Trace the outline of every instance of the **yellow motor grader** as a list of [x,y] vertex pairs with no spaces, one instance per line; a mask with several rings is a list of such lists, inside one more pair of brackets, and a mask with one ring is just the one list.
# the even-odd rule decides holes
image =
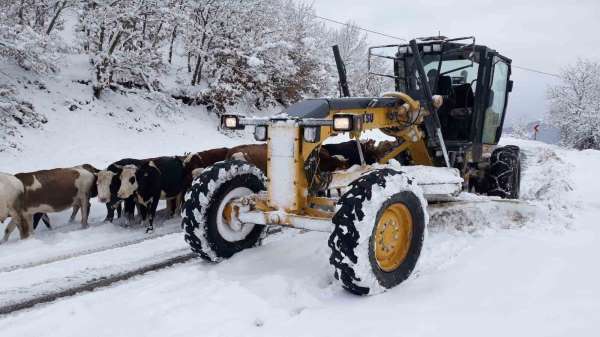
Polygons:
[[[223,115],[221,121],[224,128],[241,129],[252,124],[256,140],[267,142],[267,168],[266,173],[244,160],[226,160],[206,169],[195,180],[185,199],[183,214],[185,238],[195,252],[208,261],[217,262],[258,244],[266,233],[266,226],[283,226],[331,233],[328,241],[335,278],[350,292],[363,295],[376,293],[395,286],[409,277],[419,258],[428,221],[427,203],[452,200],[463,190],[509,198],[518,198],[520,178],[519,148],[513,146],[497,147],[502,128],[508,95],[511,90],[510,71],[511,60],[484,46],[476,45],[474,37],[451,39],[437,37],[411,40],[409,44],[372,47],[369,51],[369,61],[382,57],[393,62],[393,74],[379,74],[393,79],[396,90],[379,97],[355,97],[308,99],[291,106],[281,113],[270,118],[254,118],[237,115]],[[348,169],[321,171],[319,163],[325,140],[344,133],[354,140],[358,163]],[[376,162],[367,162],[360,136],[369,130],[377,130],[394,140],[382,142],[374,148]],[[343,64],[334,47],[343,96],[349,96]]]

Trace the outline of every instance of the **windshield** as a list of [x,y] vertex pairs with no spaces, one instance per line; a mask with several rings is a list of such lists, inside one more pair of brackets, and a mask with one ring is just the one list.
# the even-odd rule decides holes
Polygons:
[[[428,81],[433,94],[439,94],[444,95],[454,87],[467,84],[471,86],[474,93],[476,86],[476,82],[478,74],[479,65],[476,59],[473,60],[469,59],[462,54],[458,55],[445,55],[440,67],[439,59],[441,54],[424,54],[422,57],[425,73],[427,74]],[[420,98],[422,96],[419,78],[412,57],[405,58],[405,66],[409,76],[406,78],[407,90],[411,96]]]

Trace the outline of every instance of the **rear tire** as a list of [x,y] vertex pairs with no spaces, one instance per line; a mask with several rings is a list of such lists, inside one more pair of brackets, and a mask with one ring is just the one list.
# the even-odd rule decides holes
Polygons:
[[507,199],[518,199],[520,192],[521,170],[521,156],[519,147],[512,145],[502,147],[498,148],[493,151],[490,161],[490,166],[487,173],[487,179],[488,189],[487,194],[491,196],[498,196]]
[[259,169],[245,162],[232,160],[218,163],[204,170],[202,174],[195,178],[189,191],[185,196],[184,203],[182,208],[183,216],[182,224],[185,234],[185,238],[192,250],[197,253],[204,259],[211,262],[217,262],[230,257],[242,250],[256,246],[260,243],[265,233],[265,226],[252,224],[242,224],[240,229],[234,230],[223,221],[223,206],[232,198],[257,193],[265,189],[265,177]]
[[[361,295],[375,294],[398,285],[409,277],[416,265],[422,248],[428,220],[426,209],[427,203],[415,180],[400,172],[389,169],[380,169],[372,172],[356,180],[350,185],[350,189],[338,202],[341,206],[333,218],[334,230],[329,239],[328,244],[331,249],[330,263],[334,268],[334,277],[340,281],[343,288],[354,294]],[[389,221],[390,218],[406,221]],[[402,214],[396,218],[395,213]]]

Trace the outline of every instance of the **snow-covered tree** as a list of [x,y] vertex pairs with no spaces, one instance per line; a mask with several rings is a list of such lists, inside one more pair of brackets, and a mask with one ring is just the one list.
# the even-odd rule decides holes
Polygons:
[[[340,49],[340,53],[345,64],[350,91],[353,96],[378,96],[387,91],[393,91],[393,82],[391,79],[379,76],[370,75],[368,67],[368,51],[369,45],[367,39],[367,34],[362,32],[353,22],[347,22],[346,25],[336,29],[329,30],[329,36],[325,39],[329,45],[329,54],[324,61],[329,65],[331,75],[333,75],[332,82],[337,84],[338,77],[334,59],[331,50],[331,46],[337,44]],[[378,73],[391,73],[392,69],[385,69],[385,64],[381,58],[372,58],[371,63],[371,71]],[[329,94],[331,95],[337,95],[337,90]]]
[[144,87],[151,91],[158,89],[159,84],[156,80],[157,75],[164,70],[164,61],[159,48],[161,43],[173,32],[167,26],[172,23],[168,0],[146,0],[130,1],[96,0],[86,2],[80,24],[80,29],[85,40],[84,47],[90,54],[95,70],[93,81],[94,85],[94,94],[98,97],[104,89],[116,84]]
[[548,89],[548,96],[550,103],[549,120],[560,129],[562,143],[567,146],[583,149],[588,148],[600,149],[600,62],[580,59],[576,63],[565,68],[561,74],[561,83]]
[[19,65],[25,69],[40,72],[52,71],[56,70],[56,64],[58,57],[55,53],[62,48],[61,40],[52,33],[62,29],[62,14],[65,9],[75,5],[75,0],[22,0],[12,1],[2,0],[0,6],[0,56],[11,58]]
[[190,84],[201,88],[202,100],[223,111],[226,106],[244,101],[258,108],[278,103],[285,105],[295,102],[303,97],[317,94],[321,88],[324,67],[318,56],[317,50],[320,46],[314,37],[320,25],[314,22],[311,6],[297,5],[293,1],[274,0],[205,0],[188,3],[189,20],[186,26],[185,47],[189,58]]

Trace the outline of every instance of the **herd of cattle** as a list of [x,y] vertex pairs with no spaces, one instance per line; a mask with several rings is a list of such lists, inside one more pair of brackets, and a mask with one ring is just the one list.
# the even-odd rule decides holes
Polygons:
[[[99,170],[88,164],[67,168],[59,168],[25,173],[9,174],[0,172],[0,224],[10,217],[11,219],[5,230],[3,242],[7,241],[12,231],[18,227],[21,239],[29,237],[37,225],[41,220],[51,229],[47,213],[60,212],[72,207],[71,222],[76,216],[81,209],[81,226],[87,228],[91,198],[97,197],[100,202],[106,204],[107,213],[105,221],[113,222],[115,214],[129,223],[133,220],[136,207],[148,233],[153,231],[153,224],[159,200],[167,200],[168,215],[173,216],[179,212],[185,192],[191,187],[193,178],[205,168],[223,160],[234,159],[246,161],[255,165],[266,173],[267,167],[267,151],[266,144],[250,144],[227,148],[218,148],[182,156],[162,157],[143,159],[122,159],[111,164],[105,170]],[[326,171],[344,169],[361,162],[355,141],[324,145],[319,150],[319,170]],[[367,165],[376,162],[389,146],[378,146],[372,141],[360,142]]]

